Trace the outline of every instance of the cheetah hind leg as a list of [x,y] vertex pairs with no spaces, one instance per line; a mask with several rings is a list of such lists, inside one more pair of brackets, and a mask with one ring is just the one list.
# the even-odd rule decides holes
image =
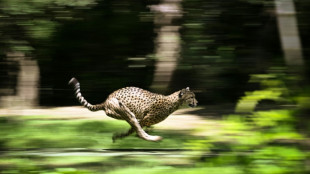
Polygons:
[[[117,139],[121,139],[126,137],[130,135],[135,132],[135,130],[132,126],[127,132],[119,133],[114,133],[112,138],[113,142],[114,143],[115,143]],[[149,126],[148,125],[145,129],[145,132],[148,134],[153,131],[153,127]],[[136,135],[137,137],[139,136],[137,135]]]
[[[112,138],[113,142],[114,143],[115,143],[117,139],[121,139],[126,137],[130,135],[135,132],[135,130],[132,126],[127,132],[119,133],[114,133]],[[152,126],[148,126],[145,128],[145,131],[148,135],[152,130],[153,132],[153,128]],[[136,135],[137,137],[139,136],[137,135]]]
[[[123,119],[127,121],[131,126],[133,130],[135,130],[138,136],[143,139],[149,141],[160,141],[162,138],[159,136],[155,136],[149,135],[144,131],[136,118],[136,117],[129,109],[129,108],[124,105],[116,99],[114,99],[114,104],[117,104],[115,103],[117,100],[118,106],[119,107],[115,107],[115,112],[116,112],[123,117]],[[119,137],[123,138],[124,137],[130,135],[131,131],[129,130],[128,132],[124,134],[120,134],[118,137],[117,135],[113,138],[115,138],[115,140]]]
[[135,130],[132,126],[127,132],[121,133],[115,133],[112,138],[113,142],[114,143],[115,143],[117,139],[121,139],[126,137],[130,135],[135,132]]

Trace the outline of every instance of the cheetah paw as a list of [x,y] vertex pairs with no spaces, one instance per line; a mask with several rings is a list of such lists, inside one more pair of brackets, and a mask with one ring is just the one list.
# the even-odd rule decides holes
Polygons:
[[154,142],[162,140],[162,137],[160,136],[148,136],[146,140],[150,141],[154,141]]

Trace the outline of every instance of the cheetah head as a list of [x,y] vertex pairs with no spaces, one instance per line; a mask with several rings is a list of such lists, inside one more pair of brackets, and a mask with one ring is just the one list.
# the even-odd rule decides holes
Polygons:
[[179,98],[180,98],[182,102],[187,104],[191,107],[193,107],[197,106],[198,101],[196,100],[195,95],[192,91],[191,92],[188,86],[186,89],[182,89],[179,94]]

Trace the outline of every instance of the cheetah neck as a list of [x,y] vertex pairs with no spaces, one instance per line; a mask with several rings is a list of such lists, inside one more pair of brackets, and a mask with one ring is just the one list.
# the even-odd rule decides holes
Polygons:
[[180,91],[177,91],[165,97],[171,102],[171,104],[172,108],[170,108],[174,111],[177,110],[182,103],[179,98],[179,95]]

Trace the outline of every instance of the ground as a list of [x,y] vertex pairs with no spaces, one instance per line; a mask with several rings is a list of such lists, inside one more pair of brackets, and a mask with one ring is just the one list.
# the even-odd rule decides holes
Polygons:
[[[26,109],[17,109],[19,108],[11,109],[0,109],[0,116],[42,116],[42,119],[48,118],[61,119],[79,119],[102,120],[115,120],[105,115],[104,111],[90,112],[89,110],[79,106],[75,106],[73,107],[60,107],[48,108]],[[175,130],[192,130],[198,127],[209,125],[214,125],[212,119],[219,115],[215,114],[217,113],[207,112],[208,115],[204,115],[208,109],[200,107],[194,108],[186,108],[180,109],[172,114],[165,120],[159,124],[155,125],[156,129]]]
[[231,105],[223,106],[214,106],[179,109],[164,121],[154,126],[150,134],[163,136],[163,140],[159,142],[151,142],[140,139],[134,135],[113,143],[111,139],[114,132],[125,131],[130,127],[125,121],[117,120],[104,116],[104,112],[91,112],[82,107],[39,108],[35,109],[0,109],[0,173],[32,173],[75,174],[106,173],[178,173],[241,174],[266,174],[309,173],[308,161],[310,154],[308,148],[308,137],[295,129],[294,110],[283,109],[264,111],[258,111],[247,115],[233,114]]

